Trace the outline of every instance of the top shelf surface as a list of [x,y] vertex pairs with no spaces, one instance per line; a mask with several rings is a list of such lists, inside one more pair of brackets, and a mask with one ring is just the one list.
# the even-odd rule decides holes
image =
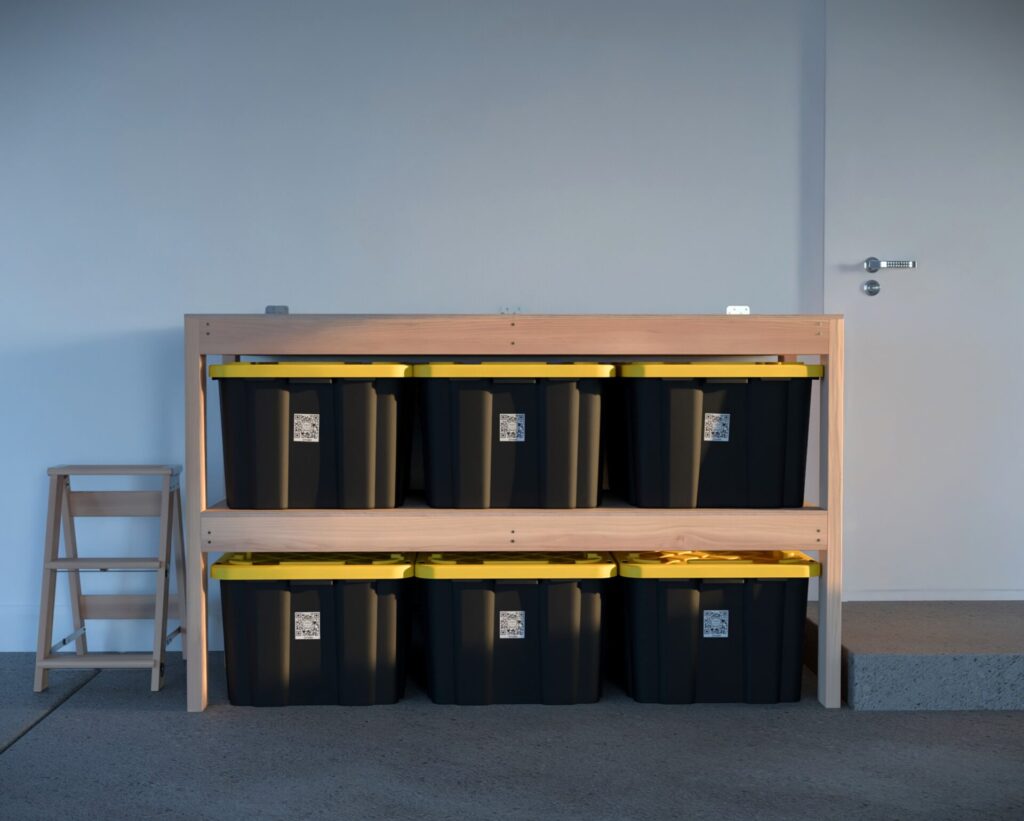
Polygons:
[[194,335],[200,354],[257,355],[301,355],[400,356],[415,352],[417,356],[578,356],[622,359],[630,357],[728,355],[811,355],[828,353],[830,337],[843,318],[832,315],[764,315],[742,316],[706,315],[407,315],[213,315],[186,315],[186,333]]
[[540,550],[828,550],[828,511],[818,508],[784,509],[663,509],[637,508],[619,503],[588,509],[432,509],[413,498],[405,506],[387,510],[246,510],[228,509],[222,503],[200,513],[203,551],[236,551],[413,550],[417,551]]

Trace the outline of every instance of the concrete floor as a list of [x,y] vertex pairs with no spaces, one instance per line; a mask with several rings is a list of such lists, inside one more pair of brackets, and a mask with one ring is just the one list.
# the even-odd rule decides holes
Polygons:
[[[560,819],[681,818],[692,819],[1019,819],[1024,817],[1024,712],[882,712],[825,711],[813,700],[814,678],[807,675],[804,701],[789,705],[639,705],[612,688],[599,704],[573,707],[507,706],[469,708],[434,705],[418,690],[396,706],[365,708],[233,708],[226,704],[221,657],[211,659],[211,707],[200,716],[184,712],[184,667],[177,657],[170,663],[165,691],[151,695],[145,671],[104,671],[89,680],[0,755],[0,817],[7,819],[281,818]],[[4,729],[32,720],[58,700],[53,696],[31,697],[31,655],[12,653],[0,668],[0,690],[11,703]]]

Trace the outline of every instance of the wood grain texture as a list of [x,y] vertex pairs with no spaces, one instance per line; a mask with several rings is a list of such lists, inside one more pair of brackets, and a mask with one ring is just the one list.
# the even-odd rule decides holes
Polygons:
[[203,550],[210,551],[320,551],[343,550],[375,551],[580,550],[690,550],[783,549],[826,550],[826,512],[814,509],[790,510],[675,510],[620,507],[579,510],[521,509],[481,510],[457,510],[405,507],[392,510],[317,510],[241,511],[218,508],[202,513]]
[[844,321],[840,318],[833,321],[826,367],[826,377],[822,387],[821,451],[825,464],[821,474],[820,499],[826,500],[829,552],[822,555],[822,574],[819,584],[819,620],[818,699],[827,708],[841,707],[841,678],[842,668],[841,651],[843,544],[843,461],[844,439]]
[[506,356],[579,356],[623,359],[645,356],[827,354],[830,317],[823,316],[534,315],[194,315],[186,318],[197,324],[200,354],[370,356],[399,358],[410,355],[441,357]]
[[186,668],[187,678],[187,709],[192,712],[205,710],[207,702],[207,597],[206,558],[201,548],[200,512],[206,505],[206,357],[200,350],[201,319],[185,317],[185,358],[186,488],[186,600],[188,631],[186,635],[188,663]]

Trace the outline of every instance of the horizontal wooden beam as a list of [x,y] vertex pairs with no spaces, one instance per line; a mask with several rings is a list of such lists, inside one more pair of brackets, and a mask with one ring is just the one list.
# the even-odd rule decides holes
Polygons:
[[[106,594],[86,594],[81,597],[81,612],[84,619],[110,620],[153,619],[155,611],[154,595]],[[178,597],[170,597],[168,603],[168,617],[172,619],[180,619]]]
[[155,517],[161,514],[162,494],[158,491],[71,491],[69,495],[71,514],[76,517]]
[[105,653],[95,652],[78,655],[71,653],[67,653],[52,655],[37,661],[38,666],[47,669],[63,669],[136,668],[151,668],[155,665],[152,653]]
[[176,465],[60,465],[48,468],[48,475],[52,476],[56,475],[77,476],[87,475],[104,476],[135,476],[168,475],[176,476],[180,474],[181,467]]
[[245,511],[216,508],[200,514],[203,551],[463,551],[496,550],[536,551],[549,550],[827,550],[827,511],[818,509],[760,510],[689,510],[606,507],[582,510],[527,509],[457,510],[408,506],[391,510],[313,510]]
[[88,557],[86,558],[60,558],[48,561],[44,564],[47,568],[63,571],[154,571],[161,568],[161,560],[157,558],[111,557]]
[[426,356],[432,357],[527,356],[575,356],[619,359],[654,356],[825,354],[828,350],[830,331],[834,317],[773,315],[749,316],[681,315],[188,315],[185,322],[198,334],[200,354],[261,355],[321,355],[381,357]]

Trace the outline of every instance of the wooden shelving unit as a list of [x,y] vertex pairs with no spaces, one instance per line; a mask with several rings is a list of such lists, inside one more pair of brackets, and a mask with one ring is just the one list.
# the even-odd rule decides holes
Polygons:
[[[209,554],[233,550],[267,551],[398,550],[595,550],[652,549],[753,550],[796,549],[818,551],[822,565],[818,659],[818,697],[826,707],[840,707],[842,570],[843,320],[837,316],[763,316],[595,315],[553,316],[453,315],[189,315],[185,316],[186,469],[187,511],[188,710],[201,712],[207,704],[207,587]],[[817,356],[826,369],[821,388],[820,507],[795,510],[710,510],[642,509],[615,503],[589,510],[435,510],[415,502],[394,510],[229,510],[221,503],[208,505],[206,490],[206,417],[207,357],[216,355],[230,361],[245,355],[346,356],[401,360],[412,355],[431,358],[516,357],[600,357],[603,361],[700,356]]]

